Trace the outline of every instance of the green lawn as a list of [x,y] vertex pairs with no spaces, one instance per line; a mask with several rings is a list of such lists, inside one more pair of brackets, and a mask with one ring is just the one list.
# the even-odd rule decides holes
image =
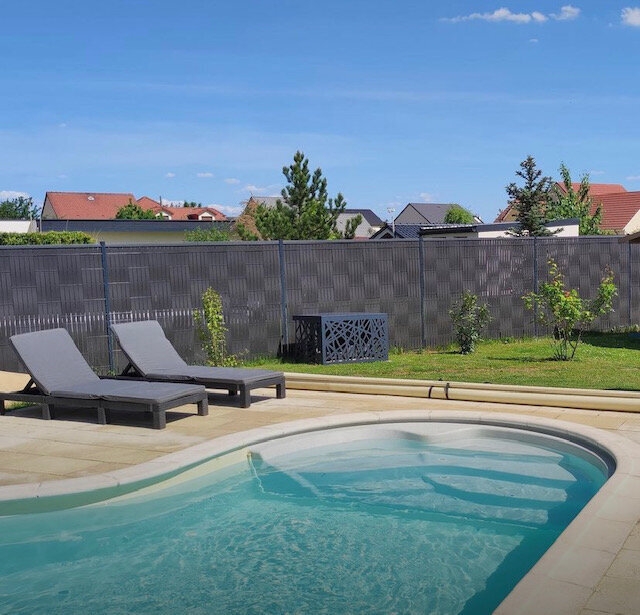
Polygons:
[[324,366],[281,362],[276,359],[252,361],[250,365],[283,371],[327,374],[469,382],[607,389],[640,390],[640,340],[625,333],[586,335],[572,361],[557,361],[553,359],[552,340],[547,338],[506,341],[485,341],[480,343],[475,353],[464,356],[458,353],[454,348],[416,352],[410,351],[392,351],[387,362],[356,363]]

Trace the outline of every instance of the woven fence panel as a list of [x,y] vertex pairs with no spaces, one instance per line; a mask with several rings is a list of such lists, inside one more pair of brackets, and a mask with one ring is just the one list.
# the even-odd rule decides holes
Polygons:
[[16,371],[22,369],[16,356],[9,345],[8,338],[12,335],[42,329],[62,327],[69,331],[80,349],[93,366],[108,366],[108,360],[103,279],[99,246],[45,246],[41,247],[0,247],[0,369]]
[[452,305],[466,291],[477,295],[480,303],[486,303],[489,307],[492,319],[484,334],[487,337],[524,336],[533,334],[533,322],[530,314],[525,314],[521,296],[533,288],[533,243],[515,239],[423,241],[424,261],[425,317],[426,342],[428,346],[448,344],[454,340],[454,331],[449,314]]
[[355,312],[364,313],[386,313],[388,317],[389,334],[392,345],[413,348],[420,347],[420,313],[419,262],[417,241],[392,241],[361,242],[345,241],[319,242],[286,242],[284,249],[284,262],[289,320],[294,315]]
[[548,281],[549,258],[556,262],[564,276],[567,288],[576,288],[582,298],[589,299],[595,298],[598,287],[606,270],[610,269],[614,274],[618,295],[614,301],[614,312],[595,320],[592,327],[597,330],[606,330],[615,327],[630,325],[633,321],[632,317],[635,307],[630,298],[630,275],[629,244],[619,242],[618,238],[606,237],[586,237],[582,238],[546,238],[538,240],[537,262],[539,282]]
[[125,246],[108,248],[108,258],[111,308],[114,321],[149,319],[158,320],[181,355],[189,362],[199,362],[203,360],[201,344],[197,338],[193,312],[202,307],[202,295],[209,286],[220,295],[228,333],[227,346],[231,353],[242,355],[276,355],[280,341],[280,322],[281,318],[280,281],[277,244],[268,243],[222,243],[218,244],[194,244],[166,246]]

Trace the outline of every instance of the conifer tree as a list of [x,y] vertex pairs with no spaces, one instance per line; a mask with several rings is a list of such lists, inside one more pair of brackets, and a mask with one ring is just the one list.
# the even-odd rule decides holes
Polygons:
[[353,238],[355,229],[361,221],[361,215],[348,222],[344,234],[337,230],[337,218],[345,209],[347,204],[340,192],[335,199],[328,198],[327,187],[327,180],[323,177],[321,169],[317,168],[312,175],[309,169],[309,160],[298,150],[294,156],[292,165],[283,167],[283,172],[289,184],[281,191],[282,198],[277,200],[275,207],[270,208],[261,203],[257,208],[255,214],[255,223],[262,239],[311,240],[321,240],[341,238]]
[[542,171],[537,168],[535,160],[532,156],[528,156],[525,160],[520,163],[520,169],[515,174],[524,180],[524,186],[520,187],[514,182],[505,187],[509,198],[509,204],[516,210],[516,220],[520,226],[511,230],[511,234],[518,236],[547,236],[552,234],[544,225],[547,220],[545,212],[553,180],[547,176],[542,176]]

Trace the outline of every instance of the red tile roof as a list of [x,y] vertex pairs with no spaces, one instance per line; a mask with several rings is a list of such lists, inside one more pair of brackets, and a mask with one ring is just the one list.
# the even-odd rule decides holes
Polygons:
[[[593,197],[604,194],[621,193],[627,192],[623,186],[619,184],[590,184],[589,194]],[[555,182],[555,188],[566,193],[564,184],[560,182]],[[580,183],[573,182],[572,185],[574,192],[578,192],[580,188]]]
[[600,228],[613,230],[619,233],[624,232],[625,227],[640,210],[640,192],[624,192],[605,194],[594,197],[593,202],[592,213],[598,205],[601,205],[603,214]]
[[211,207],[194,207],[162,206],[158,205],[152,209],[158,212],[164,212],[170,216],[172,220],[199,220],[203,216],[207,219],[213,218],[213,220],[220,221],[228,220],[226,216],[216,209]]
[[141,208],[146,209],[152,209],[160,207],[160,203],[146,196],[144,196],[137,199],[137,203],[139,204]]
[[43,218],[74,220],[104,220],[115,219],[119,209],[131,202],[137,203],[144,209],[150,209],[157,213],[164,211],[174,220],[199,220],[205,213],[205,219],[210,217],[217,221],[223,221],[227,220],[226,216],[216,209],[211,207],[191,208],[161,206],[160,203],[146,196],[136,200],[132,193],[102,193],[46,192],[43,213]]
[[130,202],[137,202],[132,193],[95,193],[85,192],[81,193],[71,192],[46,192],[45,199],[43,217],[73,220],[85,219],[92,220],[114,219],[118,210]]

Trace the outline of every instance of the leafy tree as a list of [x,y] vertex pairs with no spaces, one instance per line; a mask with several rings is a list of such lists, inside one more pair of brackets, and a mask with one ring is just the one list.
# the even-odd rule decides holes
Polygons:
[[116,214],[116,219],[140,220],[149,219],[156,219],[156,215],[154,211],[150,209],[143,209],[140,205],[129,200],[128,204],[120,208]]
[[20,196],[13,199],[8,199],[0,202],[0,219],[27,220],[37,218],[39,214],[39,208],[33,205],[32,198]]
[[183,203],[183,207],[188,208],[202,208],[202,204],[201,203],[197,203],[194,201],[189,201],[185,200]]
[[531,292],[523,297],[526,308],[534,311],[536,322],[552,327],[554,334],[554,357],[559,360],[572,360],[581,340],[582,329],[593,322],[596,318],[613,310],[613,300],[617,294],[617,289],[614,283],[614,276],[610,269],[606,269],[602,278],[595,298],[591,300],[582,299],[576,290],[565,288],[564,277],[555,261],[548,259],[550,281],[541,283],[539,293]]
[[[358,225],[362,221],[356,217],[348,222],[344,233],[339,232],[336,225],[339,214],[344,212],[347,204],[340,192],[335,199],[328,198],[327,181],[322,175],[322,170],[318,167],[312,175],[309,169],[309,162],[302,152],[297,151],[292,165],[282,168],[288,184],[281,192],[282,198],[277,200],[275,207],[270,208],[262,204],[258,205],[255,215],[255,223],[262,239],[314,240],[322,240],[340,238],[352,238]],[[238,227],[238,232],[242,235],[243,231]]]
[[600,225],[602,218],[602,209],[599,205],[591,215],[592,203],[592,198],[589,193],[590,189],[589,174],[583,174],[578,190],[574,191],[569,169],[562,162],[560,169],[564,191],[554,184],[552,196],[547,208],[547,219],[556,220],[568,218],[579,218],[579,235],[594,235],[601,234]]
[[473,224],[475,221],[474,215],[465,208],[458,204],[452,203],[449,207],[444,216],[444,222],[448,224]]
[[222,230],[213,226],[209,226],[206,228],[198,228],[191,231],[187,231],[185,234],[185,240],[189,242],[213,242],[230,241],[230,233],[226,230]]
[[535,160],[532,156],[528,156],[525,160],[520,163],[520,169],[515,174],[524,180],[524,184],[521,188],[514,181],[505,187],[509,198],[509,204],[516,210],[516,220],[519,224],[519,228],[512,229],[511,234],[518,236],[547,236],[552,234],[544,225],[547,220],[545,212],[552,184],[552,178],[542,175],[542,171],[537,168]]

